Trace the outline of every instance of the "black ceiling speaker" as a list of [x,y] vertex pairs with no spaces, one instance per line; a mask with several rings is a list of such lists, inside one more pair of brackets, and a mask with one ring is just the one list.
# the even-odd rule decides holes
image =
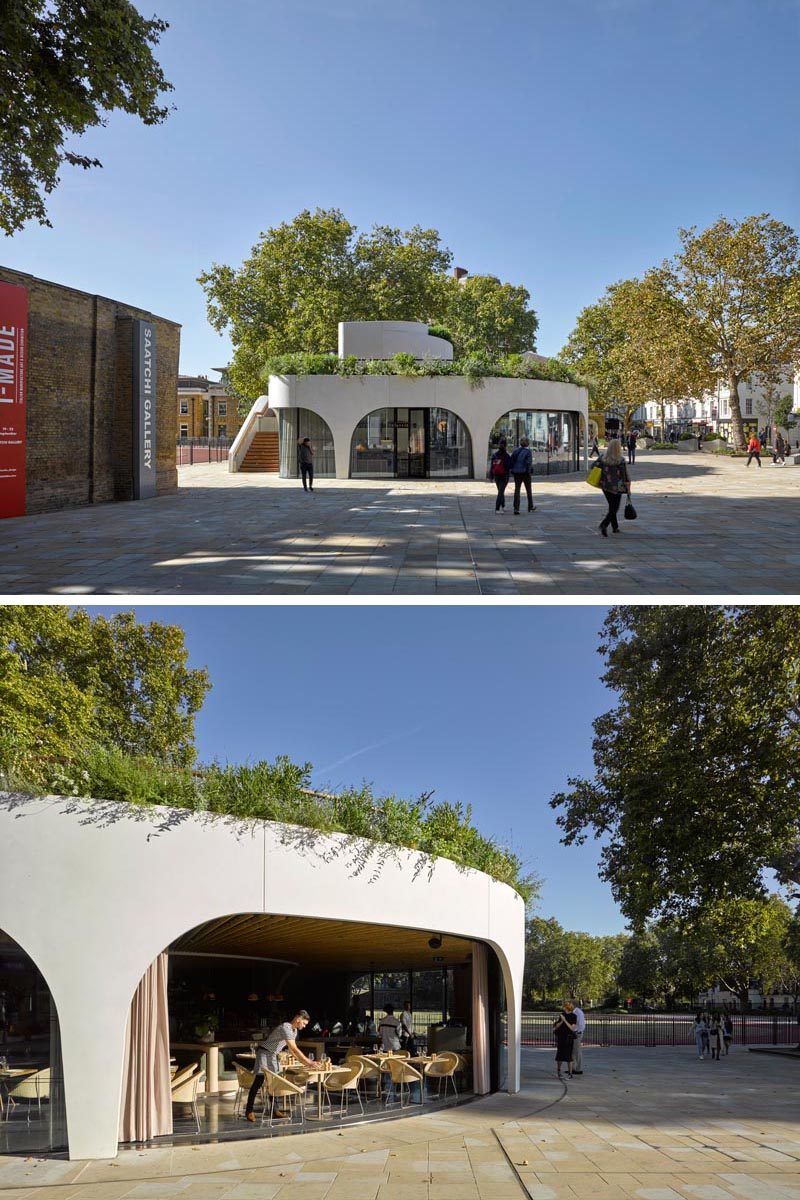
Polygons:
[[429,947],[433,950],[437,950],[441,947],[442,943],[442,939],[441,935],[432,935],[428,941]]

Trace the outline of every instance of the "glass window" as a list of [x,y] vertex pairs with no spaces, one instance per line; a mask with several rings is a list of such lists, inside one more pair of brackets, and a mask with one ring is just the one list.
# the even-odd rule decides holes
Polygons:
[[361,419],[354,432],[351,447],[351,477],[393,477],[395,473],[395,410],[391,408],[385,408],[374,411]]
[[541,475],[578,470],[580,450],[577,433],[578,424],[574,413],[515,410],[501,416],[491,431],[487,465],[498,444],[501,437],[505,437],[509,451],[519,445],[521,437],[528,437],[533,459],[533,475]]
[[188,401],[189,400],[183,399],[180,402],[180,415],[188,415],[189,410]]
[[415,1031],[419,1033],[427,1033],[428,1025],[443,1022],[446,1002],[444,991],[445,981],[442,968],[426,970],[417,970],[412,972],[412,994]]
[[218,426],[218,437],[223,438],[227,437],[227,428],[226,424],[222,424]]
[[749,416],[753,416],[753,403],[752,398],[747,398],[745,401],[745,415]]
[[441,408],[430,408],[428,412],[428,441],[429,463],[428,475],[432,477],[449,478],[472,478],[472,449],[469,431],[463,421],[451,411]]
[[227,417],[227,401],[220,400],[218,403],[218,416],[223,417]]
[[335,477],[335,458],[333,438],[327,422],[317,414],[303,408],[291,409],[278,409],[280,454],[280,476],[286,478],[299,477],[298,443],[308,436],[314,451],[314,474],[319,477]]
[[180,438],[188,438],[188,424],[180,424]]

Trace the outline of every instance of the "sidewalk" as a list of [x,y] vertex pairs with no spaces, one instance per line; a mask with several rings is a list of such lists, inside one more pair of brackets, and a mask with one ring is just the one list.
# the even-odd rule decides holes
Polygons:
[[320,481],[311,496],[298,483],[268,475],[229,474],[224,463],[182,468],[178,493],[144,502],[97,506],[0,522],[0,590],[6,594],[323,595],[526,595],[631,594],[788,595],[800,593],[800,468],[745,468],[744,460],[699,453],[641,457],[632,469],[638,521],[622,522],[620,535],[602,539],[596,529],[606,507],[602,495],[580,479],[555,476],[534,481],[535,513],[495,515],[491,483],[430,481]]
[[178,1196],[187,1200],[516,1200],[527,1195],[535,1200],[785,1200],[800,1196],[800,1111],[797,1104],[798,1064],[791,1059],[751,1055],[737,1046],[722,1062],[698,1061],[692,1046],[674,1048],[585,1050],[585,1074],[564,1086],[554,1080],[552,1051],[523,1051],[524,1090],[515,1098],[501,1094],[438,1117],[434,1113],[373,1126],[253,1142],[124,1152],[114,1161],[91,1163],[0,1158],[0,1199],[129,1200]]

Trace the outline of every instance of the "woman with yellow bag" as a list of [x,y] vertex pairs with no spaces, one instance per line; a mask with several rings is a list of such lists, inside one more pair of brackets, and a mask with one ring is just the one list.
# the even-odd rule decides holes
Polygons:
[[[606,538],[609,523],[615,533],[620,532],[617,516],[623,494],[630,497],[631,488],[630,479],[623,456],[621,442],[617,439],[610,439],[604,453],[589,473],[587,480],[591,485],[600,487],[607,501],[608,511],[599,526],[600,533]],[[635,515],[630,501],[625,509],[630,508],[631,515]]]

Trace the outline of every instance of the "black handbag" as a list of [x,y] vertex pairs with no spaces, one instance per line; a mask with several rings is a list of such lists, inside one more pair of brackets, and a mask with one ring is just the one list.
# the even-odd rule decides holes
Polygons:
[[626,503],[624,510],[624,518],[628,520],[634,520],[638,517],[636,511],[629,497]]

